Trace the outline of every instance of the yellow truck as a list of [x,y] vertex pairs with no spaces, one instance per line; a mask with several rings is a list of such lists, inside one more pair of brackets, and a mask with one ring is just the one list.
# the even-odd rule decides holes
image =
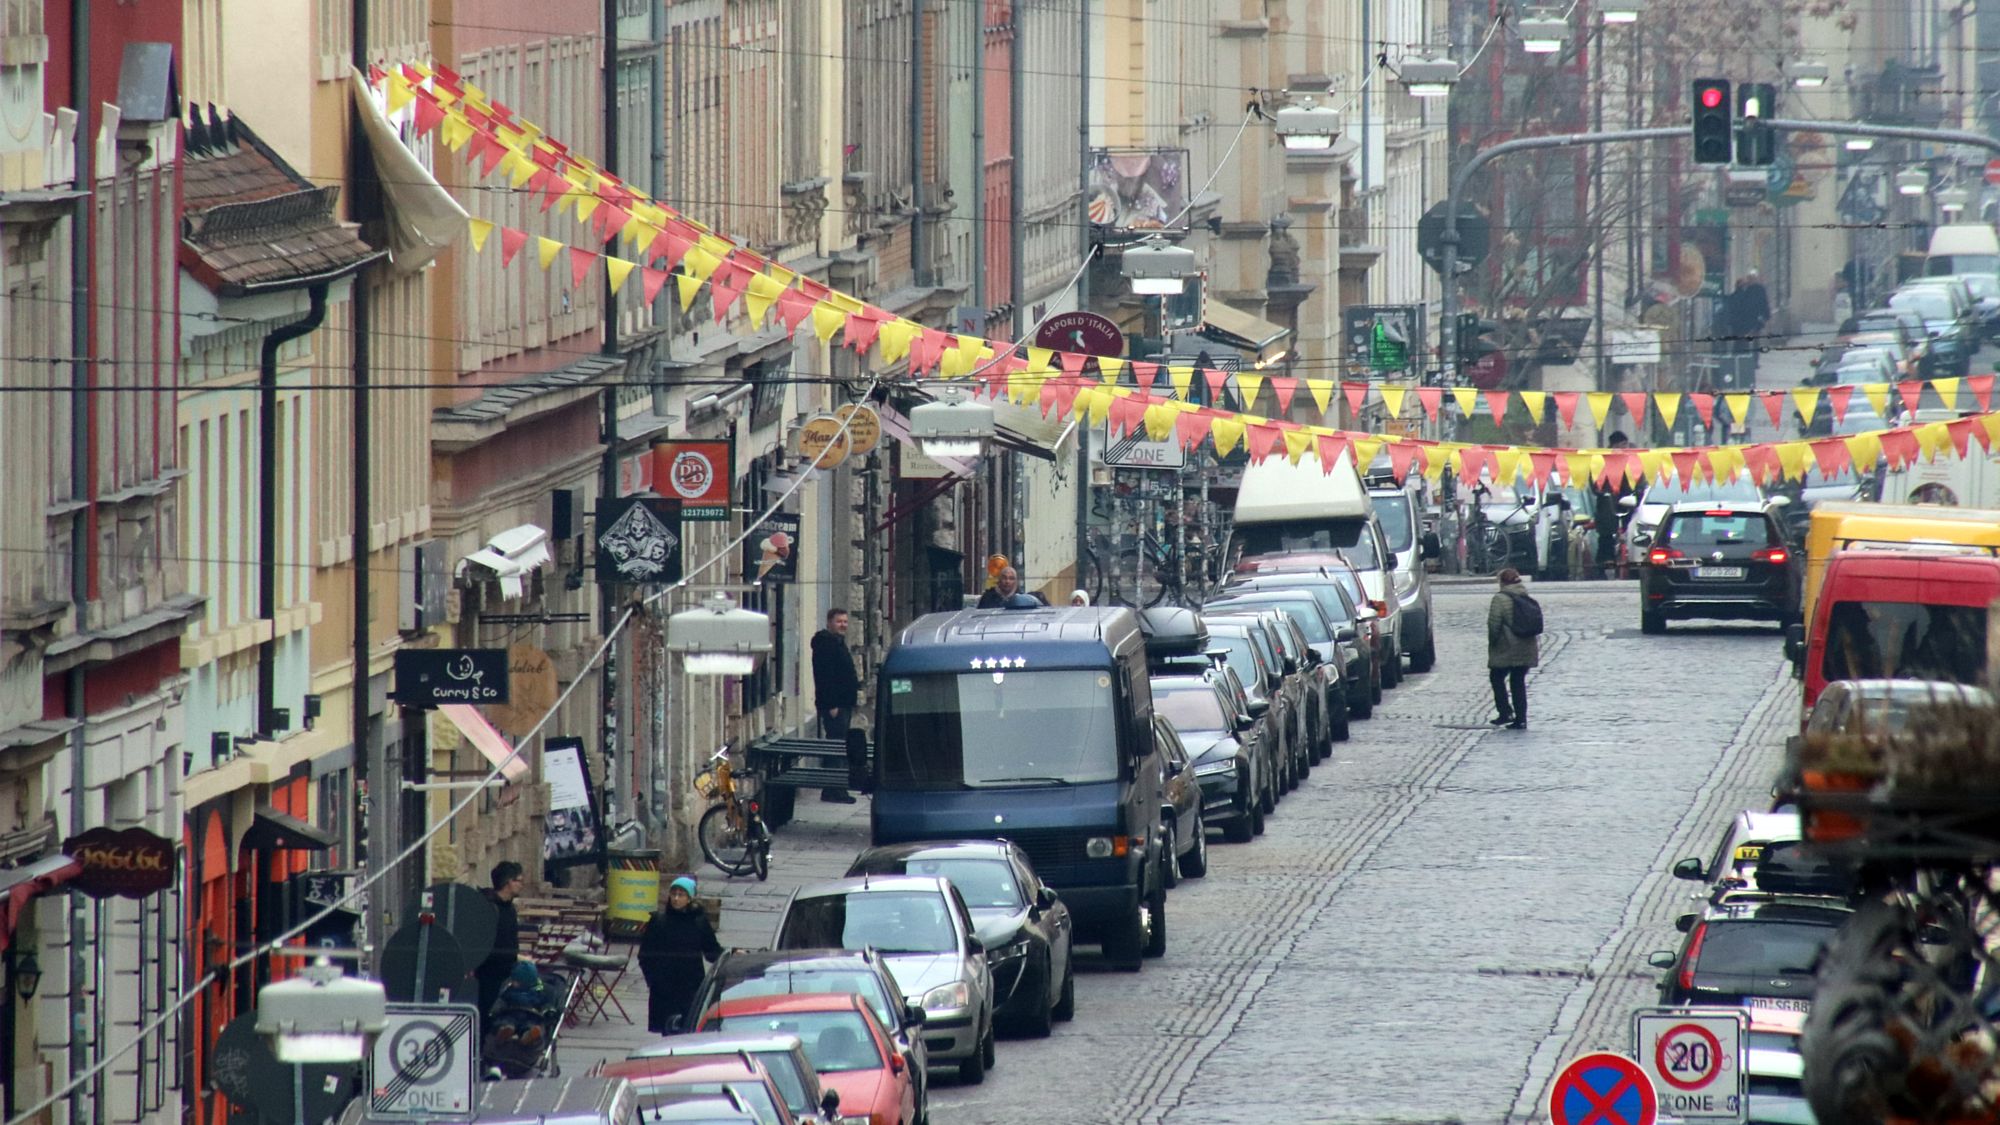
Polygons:
[[1806,569],[1801,600],[1801,620],[1808,623],[1814,620],[1814,607],[1830,559],[1836,552],[1855,547],[1916,552],[1963,553],[1964,548],[1987,548],[1983,553],[2000,552],[2000,511],[1931,505],[1854,502],[1821,502],[1812,510],[1805,547]]

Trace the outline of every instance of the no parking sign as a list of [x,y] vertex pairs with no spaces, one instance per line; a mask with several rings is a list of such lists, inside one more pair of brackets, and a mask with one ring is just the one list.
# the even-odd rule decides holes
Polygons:
[[1577,1058],[1559,1071],[1549,1093],[1549,1118],[1552,1125],[1655,1125],[1658,1115],[1654,1086],[1646,1071],[1625,1056],[1610,1052],[1594,1052]]
[[1635,1056],[1657,1089],[1659,1113],[1676,1119],[1707,1122],[1740,1122],[1746,1113],[1746,1073],[1742,1064],[1747,1015],[1741,1008],[1644,1009],[1634,1015]]

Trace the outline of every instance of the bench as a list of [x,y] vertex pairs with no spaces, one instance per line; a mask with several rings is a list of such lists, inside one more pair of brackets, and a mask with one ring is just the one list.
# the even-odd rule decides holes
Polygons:
[[[857,789],[870,774],[866,734],[850,731],[850,741],[797,736],[772,737],[752,744],[746,751],[746,764],[760,779],[765,823],[775,830],[793,818],[798,789]],[[850,746],[859,746],[861,756],[858,762],[850,758]],[[821,764],[824,759],[838,759],[838,765]]]

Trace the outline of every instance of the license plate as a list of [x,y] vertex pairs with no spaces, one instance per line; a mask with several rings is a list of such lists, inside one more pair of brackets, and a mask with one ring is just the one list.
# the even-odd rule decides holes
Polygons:
[[1753,1011],[1762,1010],[1777,1012],[1810,1013],[1812,1001],[1805,999],[1764,997],[1754,997],[1747,1000],[1746,1007]]
[[1735,566],[1699,566],[1694,569],[1694,576],[1698,579],[1743,579],[1746,575],[1746,568]]

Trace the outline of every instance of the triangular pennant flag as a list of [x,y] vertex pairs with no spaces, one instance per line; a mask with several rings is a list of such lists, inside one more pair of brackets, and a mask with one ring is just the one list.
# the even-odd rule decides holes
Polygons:
[[1861,469],[1873,468],[1881,458],[1882,448],[1880,440],[1872,433],[1859,433],[1843,439],[1848,451],[1850,464]]
[[1211,417],[1211,430],[1217,457],[1227,456],[1243,438],[1245,425],[1233,416],[1218,415]]
[[1479,391],[1472,387],[1457,387],[1450,389],[1454,400],[1464,418],[1470,419],[1476,415]]
[[1493,422],[1497,425],[1502,423],[1511,396],[1509,392],[1502,390],[1491,390],[1483,393],[1483,397],[1491,414]]
[[1400,383],[1385,383],[1380,385],[1379,390],[1387,415],[1392,418],[1401,418],[1408,387]]
[[1538,486],[1549,487],[1557,469],[1558,454],[1550,450],[1535,450],[1528,455],[1532,470],[1532,479]]
[[1135,386],[1142,392],[1149,392],[1152,388],[1159,369],[1158,364],[1148,362],[1132,361],[1130,365],[1133,374]]
[[1781,430],[1783,425],[1784,397],[1783,391],[1768,391],[1758,392],[1757,397],[1762,403],[1770,419],[1774,430]]
[[1289,416],[1291,408],[1299,383],[1296,377],[1274,376],[1270,380],[1280,416]]
[[[1441,407],[1443,390],[1437,387],[1419,387],[1416,394],[1428,420],[1435,424],[1438,419],[1438,414]],[[1433,465],[1441,465],[1444,458],[1433,458]]]
[[1809,387],[1800,387],[1793,390],[1791,394],[1794,404],[1804,423],[1810,425],[1816,412],[1820,396],[1817,388]]
[[510,188],[518,191],[524,188],[540,171],[533,162],[516,151],[510,150],[501,162],[501,169],[507,174]]
[[[1114,436],[1121,437],[1131,433],[1141,423],[1146,407],[1143,401],[1134,397],[1113,395],[1111,401],[1109,414],[1111,429]],[[1100,390],[1092,393],[1099,394],[1105,393]]]
[[698,245],[688,248],[681,261],[682,268],[698,282],[706,282],[720,267],[722,260]]
[[776,300],[776,315],[780,323],[784,325],[788,336],[796,333],[800,325],[812,316],[816,305],[815,300],[800,288],[785,288]]
[[1801,478],[1805,472],[1806,460],[1810,452],[1808,444],[1803,442],[1787,442],[1778,444],[1774,448],[1784,476],[1787,480],[1796,480]]
[[538,258],[540,267],[545,270],[549,268],[558,255],[566,248],[564,244],[549,238],[538,236],[537,240]]
[[1827,388],[1826,397],[1834,419],[1836,423],[1843,422],[1847,413],[1848,405],[1854,390],[1854,385],[1833,385]]
[[1905,380],[1897,383],[1896,388],[1901,399],[1909,412],[1913,413],[1918,410],[1924,388],[1923,382],[1915,380]]
[[421,90],[416,100],[414,114],[418,137],[427,135],[441,123],[446,117],[445,111],[433,97],[423,94]]
[[870,306],[862,305],[859,309],[842,308],[847,314],[843,335],[843,344],[858,354],[865,354],[867,350],[875,345],[884,324],[890,319],[888,313]]
[[[1581,392],[1553,392],[1552,396],[1555,402],[1561,426],[1565,429],[1574,428],[1574,420],[1581,396]],[[1606,398],[1606,409],[1608,409],[1609,398],[1607,393]],[[1598,424],[1602,424],[1601,419]]]
[[1711,394],[1698,392],[1691,392],[1686,396],[1695,408],[1701,423],[1705,428],[1713,425],[1715,402],[1715,396]]
[[1224,401],[1224,389],[1229,377],[1228,372],[1216,369],[1205,369],[1201,371],[1209,393],[1208,402],[1219,405]]
[[1306,377],[1305,384],[1309,393],[1322,417],[1326,414],[1330,404],[1335,385],[1331,380]]
[[1460,450],[1460,459],[1463,479],[1475,482],[1490,471],[1497,472],[1490,449],[1482,446],[1470,446]]
[[399,70],[388,72],[386,80],[386,110],[389,115],[397,114],[411,102],[416,96],[409,79]]
[[1352,453],[1357,467],[1372,468],[1380,455],[1385,442],[1381,439],[1356,435],[1351,440]]
[[1186,365],[1169,365],[1167,368],[1170,384],[1176,397],[1184,401],[1189,399],[1194,377],[1194,368]]
[[1613,392],[1588,392],[1583,395],[1588,406],[1593,423],[1600,430],[1606,425],[1614,399]]
[[1647,407],[1650,396],[1645,391],[1637,392],[1618,392],[1618,398],[1624,406],[1630,419],[1629,424],[1636,427],[1644,425],[1647,414]]
[[1420,447],[1412,442],[1394,442],[1387,446],[1392,477],[1399,485],[1403,483],[1412,465],[1420,454]]
[[679,305],[683,313],[688,312],[696,295],[700,290],[702,283],[698,278],[686,273],[674,273]]
[[581,287],[591,267],[600,256],[596,253],[578,248],[569,248],[569,254],[573,289]]
[[735,253],[731,253],[720,264],[709,279],[711,294],[712,313],[717,324],[723,322],[729,310],[744,294],[754,274]]
[[637,263],[606,254],[604,258],[611,291],[615,295],[619,292],[626,279],[635,267]]
[[1888,407],[1890,388],[1887,384],[1870,383],[1862,386],[1863,392],[1866,399],[1878,420],[1886,420],[1888,416]]
[[1443,473],[1450,463],[1452,459],[1443,447],[1436,445],[1429,445],[1425,447],[1423,474],[1426,479],[1434,483],[1441,480]]
[[1750,471],[1753,482],[1762,488],[1774,483],[1774,478],[1782,472],[1774,448],[1767,444],[1754,444],[1743,447],[1742,454],[1745,462]]
[[1234,374],[1246,411],[1254,410],[1266,377],[1260,373],[1241,371]]
[[1175,433],[1175,421],[1180,413],[1164,403],[1155,403],[1144,408],[1143,417],[1144,430],[1149,441],[1164,442]]
[[812,312],[813,330],[816,338],[822,345],[829,344],[835,332],[839,331],[848,321],[849,314],[829,301],[824,300],[814,305]]
[[1987,413],[1979,416],[1980,426],[1979,434],[1983,447],[1991,452],[1996,445],[2000,445],[2000,414]]
[[[951,334],[927,327],[921,327],[911,344],[909,359],[913,370],[927,372],[937,369],[944,353],[954,345],[955,337]],[[1076,371],[1071,371],[1067,365],[1063,367],[1064,372],[1073,376],[1080,372],[1080,362]]]
[[1664,392],[1653,395],[1655,408],[1666,428],[1671,431],[1675,423],[1682,400],[1681,393]]
[[1505,487],[1512,487],[1519,478],[1521,470],[1521,463],[1524,458],[1524,451],[1516,447],[1503,447],[1492,452],[1496,466],[1495,484]]
[[1920,454],[1920,444],[1915,434],[1904,427],[1883,432],[1879,438],[1882,456],[1886,459],[1892,469],[1900,469],[1914,461]]
[[1957,411],[1958,394],[1962,379],[1956,377],[1932,380],[1931,385],[1940,399],[1944,409]]
[[1849,455],[1844,441],[1837,439],[1825,439],[1810,443],[1810,448],[1817,464],[1822,478],[1836,478],[1842,476],[1850,463]]
[[1721,397],[1727,407],[1732,424],[1747,428],[1749,422],[1750,394],[1746,392],[1725,394]]
[[1941,422],[1935,422],[1916,427],[1915,431],[1921,448],[1927,460],[1934,460],[1936,456],[1950,446],[1950,439],[1947,427]]
[[1281,442],[1282,432],[1277,427],[1266,424],[1251,424],[1247,427],[1248,439],[1248,447],[1253,463],[1260,463],[1268,458]]
[[754,273],[750,276],[745,298],[745,309],[754,328],[761,329],[766,315],[779,297],[787,291],[781,283],[761,273]]
[[1964,378],[1964,384],[1971,390],[1980,411],[1987,412],[1991,410],[1990,400],[1996,375],[1992,374],[1973,376]]
[[475,252],[482,252],[485,244],[495,228],[496,224],[488,220],[472,218],[468,220],[471,243]]
[[439,132],[449,150],[456,152],[461,151],[474,133],[472,125],[462,116],[456,113],[448,113],[441,124]]
[[1365,405],[1369,389],[1368,384],[1360,382],[1342,382],[1342,388],[1343,394],[1349,408],[1350,416],[1358,417],[1362,412]]
[[1026,349],[1027,355],[1027,370],[1038,373],[1052,373],[1056,370],[1055,361],[1055,354],[1053,349],[1030,346]]
[[[919,324],[897,316],[881,324],[878,336],[879,355],[882,363],[896,363],[909,355],[911,345],[922,328]],[[1031,370],[1040,371],[1031,365]]]
[[526,231],[501,226],[500,230],[501,264],[505,269],[525,245],[529,236]]
[[642,293],[645,303],[649,305],[654,303],[669,274],[668,271],[658,270],[648,267],[642,267],[641,271],[642,283]]
[[1057,354],[1057,362],[1063,374],[1074,378],[1081,376],[1086,357],[1080,353],[1064,351]]
[[479,133],[475,138],[474,148],[480,163],[482,175],[491,176],[501,161],[510,151],[489,133]]
[[1099,356],[1096,361],[1102,380],[1108,384],[1116,384],[1120,382],[1127,362],[1124,358]]
[[1968,417],[1955,420],[1946,424],[1958,457],[1963,458],[1968,455],[1970,441],[1977,429],[1976,419]]
[[1565,454],[1565,465],[1569,481],[1573,484],[1579,485],[1597,479],[1602,475],[1604,460],[1603,455],[1577,452]]
[[1538,426],[1544,421],[1546,410],[1546,392],[1531,390],[1518,391],[1518,397],[1526,411],[1528,424]]
[[1294,465],[1299,464],[1305,453],[1312,449],[1315,435],[1303,429],[1287,429],[1282,432],[1287,460]]
[[661,261],[661,268],[672,269],[679,264],[694,246],[694,238],[672,225],[664,227],[648,249],[648,255]]
[[1348,448],[1348,440],[1340,433],[1321,433],[1316,436],[1316,457],[1321,466],[1323,474],[1330,474],[1337,466],[1342,456],[1346,455]]
[[1183,450],[1193,450],[1210,434],[1210,418],[1205,413],[1190,410],[1177,413],[1175,421],[1176,434]]

